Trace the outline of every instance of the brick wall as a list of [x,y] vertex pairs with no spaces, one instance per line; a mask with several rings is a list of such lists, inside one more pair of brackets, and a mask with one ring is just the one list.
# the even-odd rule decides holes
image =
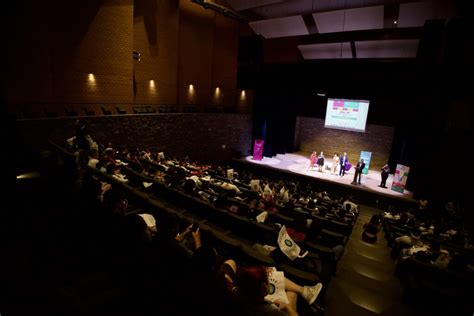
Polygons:
[[[239,23],[187,0],[159,0],[143,1],[121,0],[87,1],[71,0],[51,7],[37,2],[12,12],[10,35],[12,39],[8,52],[9,56],[8,97],[10,111],[15,112],[21,117],[22,112],[34,113],[33,117],[44,116],[44,108],[61,116],[66,114],[66,108],[84,116],[84,106],[98,115],[102,114],[101,106],[114,113],[116,104],[130,112],[133,104],[170,105],[194,104],[202,105],[197,111],[206,111],[209,104],[223,110],[228,107],[244,110],[252,99],[239,100],[240,92],[236,90]],[[142,55],[141,61],[133,61],[132,51],[139,51]],[[193,96],[188,94],[190,84],[194,85]]]
[[140,1],[135,5],[134,34],[133,40],[134,50],[141,53],[141,61],[134,61],[135,89],[135,103],[162,104],[177,104],[177,90],[178,32],[179,10],[179,1]]
[[298,117],[296,131],[299,131],[299,136],[295,135],[295,139],[299,139],[299,144],[300,150],[309,152],[311,151],[324,152],[326,157],[332,157],[335,152],[340,153],[347,152],[350,162],[354,163],[360,158],[360,151],[370,151],[372,154],[370,169],[378,169],[388,162],[394,133],[394,127],[367,124],[365,133],[344,131],[335,129],[324,128],[324,119],[305,117]]
[[[126,115],[114,117],[105,116],[84,118],[88,130],[93,138],[102,143],[110,141],[116,146],[137,147],[151,147],[157,150],[161,150],[174,155],[183,155],[187,153],[196,158],[206,160],[223,160],[230,159],[236,150],[245,155],[251,147],[252,127],[251,116],[244,114],[157,114],[155,115]],[[48,138],[62,144],[68,138],[74,136],[75,119],[62,118],[62,119],[17,120],[17,128],[25,150],[37,151],[47,147]]]

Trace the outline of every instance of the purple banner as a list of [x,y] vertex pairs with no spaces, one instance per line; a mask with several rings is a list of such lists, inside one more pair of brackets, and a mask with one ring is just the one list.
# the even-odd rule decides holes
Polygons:
[[253,160],[262,160],[263,156],[263,154],[264,140],[258,139],[257,138],[254,142],[253,156]]

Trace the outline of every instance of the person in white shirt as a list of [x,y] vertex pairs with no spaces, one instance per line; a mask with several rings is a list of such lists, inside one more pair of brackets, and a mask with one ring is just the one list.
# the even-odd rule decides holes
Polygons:
[[346,205],[350,205],[350,207],[349,212],[353,214],[358,212],[358,205],[356,203],[352,202],[350,198],[343,203],[343,208],[347,210]]
[[88,166],[92,168],[96,168],[97,164],[99,161],[98,156],[98,152],[96,150],[92,150],[90,155],[89,157]]

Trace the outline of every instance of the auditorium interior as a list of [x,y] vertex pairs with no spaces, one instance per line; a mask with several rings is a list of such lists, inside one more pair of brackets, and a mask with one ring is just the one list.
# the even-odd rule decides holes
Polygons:
[[2,248],[0,315],[266,315],[313,316],[474,315],[474,210],[470,198],[474,192],[469,159],[474,156],[473,113],[474,28],[467,1],[431,0],[96,0],[42,1],[20,0],[3,4],[4,63],[0,128],[3,142]]

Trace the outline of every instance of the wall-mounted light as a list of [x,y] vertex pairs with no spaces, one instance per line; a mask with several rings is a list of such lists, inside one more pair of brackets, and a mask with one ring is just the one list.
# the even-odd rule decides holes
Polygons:
[[150,94],[154,95],[156,93],[156,89],[155,82],[154,80],[150,80],[149,83],[149,88]]
[[399,24],[398,23],[397,19],[394,19],[393,24],[395,25]]
[[220,89],[221,88],[217,87],[215,89],[215,97],[219,97],[220,95]]
[[247,99],[246,98],[246,94],[245,90],[242,90],[240,95],[240,99],[243,100]]
[[95,75],[93,73],[89,73],[88,76],[87,82],[87,86],[90,91],[95,91],[97,89],[97,85]]

